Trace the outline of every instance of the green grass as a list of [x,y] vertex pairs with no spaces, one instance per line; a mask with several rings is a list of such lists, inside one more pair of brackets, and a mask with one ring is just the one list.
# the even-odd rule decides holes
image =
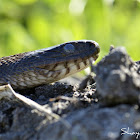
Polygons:
[[15,0],[1,0],[0,3],[0,57],[33,50],[47,47],[69,41],[74,40],[88,39],[97,41],[101,47],[101,51],[100,58],[107,54],[110,46],[112,44],[117,47],[118,46],[125,46],[130,56],[135,60],[139,60],[140,42],[140,2],[137,0],[111,0],[66,0]]

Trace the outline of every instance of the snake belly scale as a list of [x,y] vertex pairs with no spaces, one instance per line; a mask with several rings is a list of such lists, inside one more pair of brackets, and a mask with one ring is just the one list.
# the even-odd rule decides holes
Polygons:
[[89,66],[90,62],[88,61],[95,61],[98,57],[98,55],[100,51],[99,45],[95,41],[87,40],[81,40],[77,41],[74,41],[68,42],[55,46],[48,48],[38,50],[14,55],[0,58],[0,86],[2,85],[9,84],[15,89],[22,89],[29,88],[37,86],[44,84],[51,83],[59,80],[73,74],[82,70]]

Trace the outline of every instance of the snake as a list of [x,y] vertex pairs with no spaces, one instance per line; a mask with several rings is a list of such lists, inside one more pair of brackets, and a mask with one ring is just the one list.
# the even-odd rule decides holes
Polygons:
[[0,58],[0,86],[3,85],[9,84],[11,85],[13,89],[23,89],[35,87],[41,85],[52,83],[69,76],[86,68],[90,65],[90,62],[93,62],[98,58],[100,50],[99,44],[97,42],[90,40],[78,40],[76,41],[71,41],[47,48],[42,49],[13,55]]

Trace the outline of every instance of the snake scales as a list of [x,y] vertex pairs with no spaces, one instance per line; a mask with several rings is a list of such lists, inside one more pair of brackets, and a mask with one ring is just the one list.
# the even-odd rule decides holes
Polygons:
[[88,67],[90,63],[89,61],[95,61],[97,58],[100,51],[99,45],[95,41],[87,40],[81,40],[79,41],[74,41],[68,42],[52,47],[24,53],[14,55],[0,58],[0,86],[2,85],[9,84],[15,89],[23,89],[33,87],[40,85],[54,82],[59,80]]

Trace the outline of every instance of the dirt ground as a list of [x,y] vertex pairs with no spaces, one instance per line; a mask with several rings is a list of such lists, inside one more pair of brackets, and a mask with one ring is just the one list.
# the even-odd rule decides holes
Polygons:
[[[31,89],[24,90],[20,91],[15,91],[31,99],[49,111],[50,113],[49,115],[37,109],[32,109],[28,106],[21,102],[14,100],[6,98],[2,98],[0,101],[0,140],[131,140],[140,139],[140,112],[139,108],[140,102],[140,65],[132,61],[123,47],[114,49],[106,56],[95,66],[94,65],[93,70],[96,74],[96,76],[93,80],[91,75],[87,77],[85,81],[81,81],[80,88],[75,85],[71,85],[64,83],[57,82],[53,84],[49,85],[44,85]],[[50,115],[52,113],[56,114],[57,117]]]

